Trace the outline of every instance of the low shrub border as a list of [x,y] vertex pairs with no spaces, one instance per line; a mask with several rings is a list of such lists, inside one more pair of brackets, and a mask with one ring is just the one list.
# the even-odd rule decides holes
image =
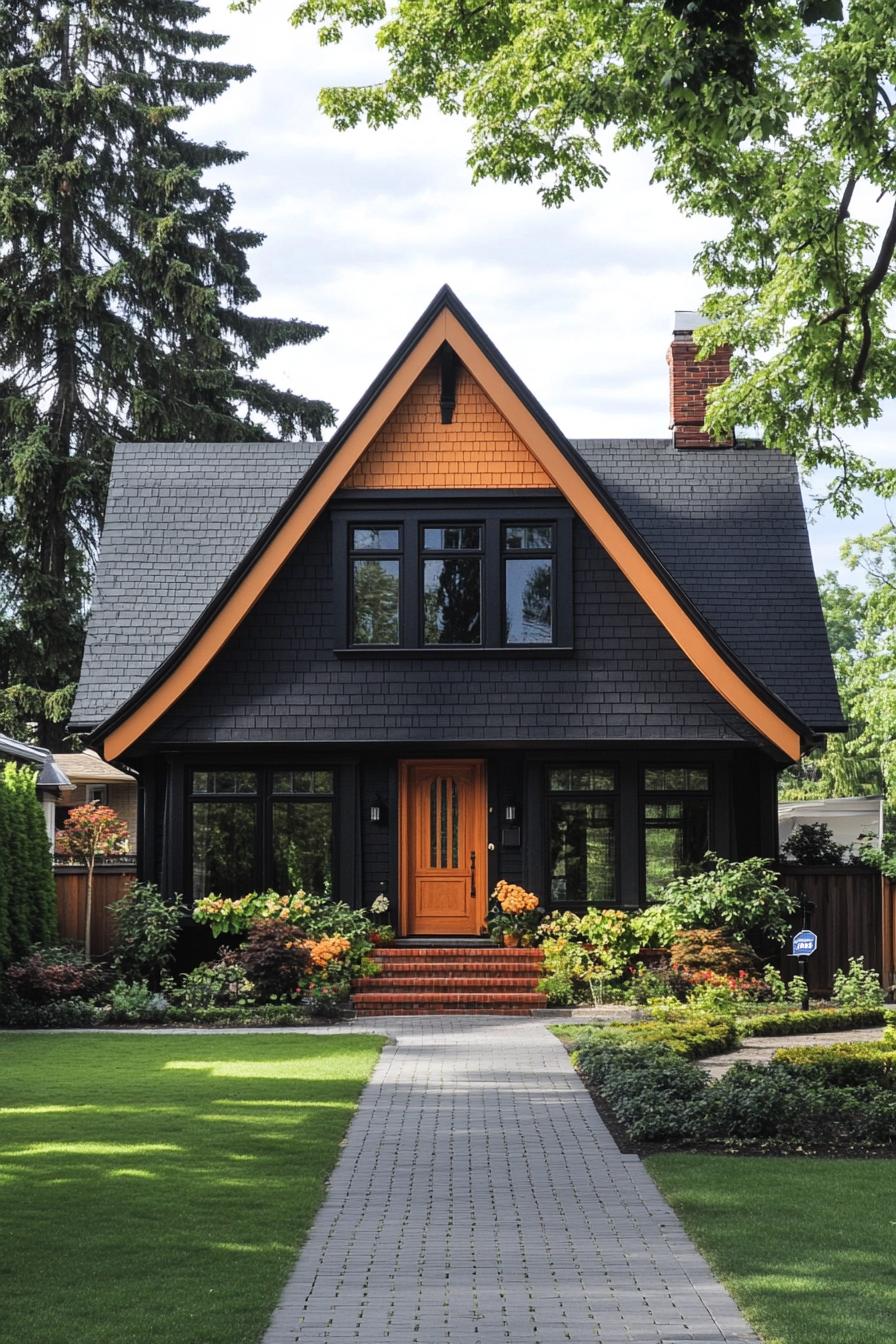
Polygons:
[[[840,1046],[800,1052],[840,1056],[826,1067],[777,1059],[768,1064],[737,1063],[721,1078],[712,1082],[704,1070],[665,1044],[647,1044],[621,1031],[606,1029],[593,1031],[573,1057],[583,1079],[610,1111],[610,1118],[633,1144],[769,1152],[847,1152],[896,1146],[896,1090],[891,1083],[883,1087],[867,1056],[856,1056],[850,1065]],[[874,1054],[894,1056],[891,1046]]]
[[882,1008],[854,1009],[834,1008],[820,1009],[782,1013],[747,1015],[737,1019],[738,1031],[741,1036],[777,1036],[798,1035],[851,1030],[884,1025],[888,1019],[887,1010]]
[[841,1042],[825,1046],[807,1046],[783,1048],[775,1054],[775,1063],[797,1066],[804,1075],[810,1075],[834,1087],[851,1087],[869,1084],[896,1091],[896,1045],[885,1042]]
[[272,1004],[186,1008],[169,1006],[165,1012],[151,1018],[117,1016],[106,1007],[80,999],[70,999],[60,1002],[42,1005],[8,1004],[0,1006],[0,1029],[19,1029],[24,1030],[97,1027],[113,1028],[128,1025],[147,1028],[163,1026],[217,1026],[266,1027],[319,1025],[343,1017],[338,1011],[316,1012],[295,1004]]

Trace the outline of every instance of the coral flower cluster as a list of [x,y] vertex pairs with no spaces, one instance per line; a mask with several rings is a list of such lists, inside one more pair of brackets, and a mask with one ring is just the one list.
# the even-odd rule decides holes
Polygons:
[[305,942],[312,964],[319,969],[326,966],[332,961],[342,957],[350,948],[351,944],[348,938],[340,935],[333,935],[316,941],[310,940]]

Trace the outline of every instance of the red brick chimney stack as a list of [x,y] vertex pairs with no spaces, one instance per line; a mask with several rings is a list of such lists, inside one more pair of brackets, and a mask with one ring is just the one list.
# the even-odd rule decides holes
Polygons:
[[706,359],[697,362],[697,347],[693,337],[693,332],[707,321],[698,312],[676,310],[672,342],[667,355],[670,377],[670,426],[675,447],[683,449],[733,447],[733,438],[729,436],[717,441],[703,431],[707,391],[727,380],[730,372],[731,346],[722,346]]

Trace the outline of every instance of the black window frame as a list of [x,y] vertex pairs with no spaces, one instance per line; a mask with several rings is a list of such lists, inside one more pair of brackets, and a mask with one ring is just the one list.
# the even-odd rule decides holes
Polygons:
[[[340,768],[332,762],[314,759],[298,761],[291,759],[271,764],[242,763],[232,767],[198,761],[187,766],[184,796],[186,815],[186,858],[184,874],[185,887],[189,889],[191,902],[198,899],[193,890],[194,870],[194,804],[205,802],[238,802],[255,805],[253,866],[254,882],[246,891],[263,891],[273,886],[273,808],[276,801],[317,803],[328,802],[331,808],[330,871],[332,899],[339,899],[343,863],[340,858],[345,840],[340,834],[340,811],[343,805]],[[256,777],[256,792],[211,793],[195,790],[195,775],[203,773],[225,773],[253,773]],[[330,792],[273,792],[273,775],[288,772],[328,772],[333,778]]]
[[[371,500],[369,508],[356,502],[333,508],[333,566],[336,602],[335,647],[337,654],[357,656],[411,654],[418,656],[495,655],[518,657],[572,652],[573,646],[573,515],[567,504],[530,501],[517,496],[501,501],[444,500],[438,506]],[[437,558],[442,552],[423,550],[423,528],[464,526],[482,526],[482,550],[452,550],[453,558],[481,555],[481,642],[476,644],[425,644],[424,639],[423,594],[423,558]],[[549,524],[554,527],[554,549],[537,553],[552,558],[552,603],[553,637],[550,643],[505,643],[503,637],[505,613],[504,526],[535,526]],[[390,527],[401,526],[399,645],[353,643],[353,560],[358,557],[351,545],[353,527]],[[394,552],[372,551],[365,554],[394,558]],[[526,559],[530,552],[510,553]]]
[[[406,566],[405,559],[405,528],[401,519],[384,520],[367,518],[352,521],[347,526],[345,544],[347,548],[347,642],[353,647],[359,649],[390,650],[402,647],[406,620],[406,616],[402,599]],[[357,561],[395,560],[398,564],[399,601],[398,606],[398,641],[393,644],[370,642],[354,643],[355,609],[354,572]],[[398,548],[362,548],[354,544],[354,530],[365,526],[369,529],[398,530]]]
[[[640,885],[642,901],[648,904],[653,900],[648,891],[647,852],[647,834],[648,828],[646,808],[649,803],[681,802],[696,798],[705,800],[707,815],[707,839],[706,850],[713,850],[716,842],[716,804],[715,771],[713,765],[704,760],[686,761],[679,760],[651,760],[639,762],[638,771],[638,812],[637,819],[641,864]],[[647,787],[646,780],[647,772],[654,770],[684,770],[705,772],[708,786],[704,789],[679,788],[663,790]]]
[[[587,898],[582,902],[566,900],[555,904],[553,893],[552,846],[552,805],[556,800],[587,803],[605,801],[611,804],[613,839],[613,881],[614,893],[612,899],[601,903],[594,908],[615,909],[621,906],[622,809],[622,761],[615,759],[590,760],[579,758],[545,761],[543,772],[545,855],[545,890],[548,895],[548,903],[551,910],[570,910],[580,913],[590,907]],[[591,790],[575,789],[555,791],[551,789],[551,771],[569,769],[611,771],[614,782],[612,790]]]

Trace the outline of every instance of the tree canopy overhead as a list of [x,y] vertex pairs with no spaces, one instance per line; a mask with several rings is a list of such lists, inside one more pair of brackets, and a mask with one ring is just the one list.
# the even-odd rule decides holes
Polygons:
[[703,246],[694,262],[708,289],[704,310],[714,321],[700,333],[703,352],[725,342],[735,346],[732,380],[712,398],[707,424],[720,433],[736,425],[760,426],[768,445],[792,453],[806,471],[827,467],[826,495],[840,512],[857,513],[860,489],[896,492],[896,473],[876,467],[847,444],[844,433],[879,416],[883,400],[896,395],[896,334],[891,330],[896,232],[896,26],[890,0],[776,0],[299,0],[292,21],[315,24],[321,44],[339,42],[346,27],[371,27],[389,65],[382,84],[323,89],[320,104],[338,128],[390,126],[419,114],[426,100],[468,119],[472,177],[535,184],[547,205],[560,205],[578,191],[605,184],[612,149],[650,147],[656,176],[682,211],[725,220],[724,236]]
[[224,440],[315,435],[334,418],[327,404],[275,386],[255,372],[261,360],[274,351],[315,340],[326,328],[299,320],[270,318],[248,310],[260,296],[249,274],[248,253],[260,245],[264,235],[231,223],[234,195],[216,176],[244,156],[221,143],[206,146],[190,138],[182,125],[194,108],[213,101],[252,69],[211,57],[227,39],[196,27],[208,11],[191,0],[36,0],[0,7],[0,687],[0,727],[23,736],[34,719],[41,737],[56,746],[78,670],[94,549],[102,519],[112,447],[116,440]]

